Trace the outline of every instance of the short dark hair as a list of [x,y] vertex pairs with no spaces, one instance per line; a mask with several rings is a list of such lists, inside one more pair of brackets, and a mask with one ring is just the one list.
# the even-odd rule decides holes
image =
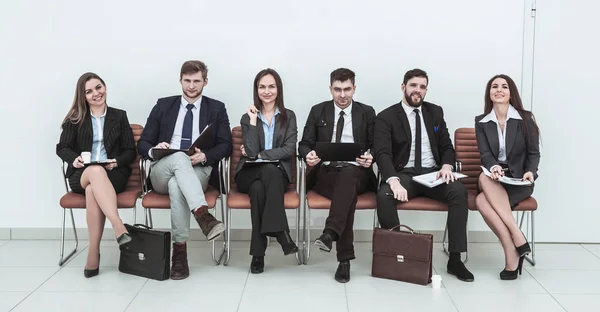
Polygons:
[[415,77],[419,77],[426,78],[428,86],[429,80],[427,73],[423,70],[416,68],[406,72],[404,76],[403,83],[405,86],[408,81],[409,80]]
[[355,84],[355,74],[352,70],[345,68],[339,68],[330,73],[330,85],[332,85],[334,81],[338,81],[343,82],[350,80],[353,85]]
[[201,72],[202,74],[203,79],[206,80],[207,78],[208,67],[201,61],[195,60],[190,60],[185,62],[184,62],[181,68],[180,75],[180,79],[181,79],[183,75],[195,74],[196,73]]

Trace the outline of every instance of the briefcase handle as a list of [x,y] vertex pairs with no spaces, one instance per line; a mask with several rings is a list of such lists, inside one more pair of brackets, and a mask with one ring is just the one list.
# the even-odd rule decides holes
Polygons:
[[406,225],[398,224],[400,225],[395,226],[388,231],[392,231],[397,228],[402,227],[406,228],[407,229],[412,233],[410,234],[414,234],[415,232],[412,228]]
[[143,224],[134,224],[133,227],[139,227],[144,228],[149,230],[153,229],[152,228]]

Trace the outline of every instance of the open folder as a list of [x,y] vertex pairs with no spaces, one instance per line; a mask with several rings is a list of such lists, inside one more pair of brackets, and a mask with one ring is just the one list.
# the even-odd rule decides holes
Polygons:
[[[516,178],[512,178],[504,176],[501,176],[498,181],[502,183],[511,185],[530,186],[531,182],[527,180],[523,181],[522,179]],[[485,168],[486,167],[481,166],[483,172],[486,176],[491,177],[491,175],[490,171]]]
[[[413,176],[413,181],[428,187],[431,188],[435,187],[446,182],[444,180],[443,178],[436,179],[438,172],[439,171],[437,171],[426,174],[424,174],[417,176]],[[455,179],[458,179],[467,177],[467,175],[461,173],[453,172]]]
[[168,149],[152,148],[152,156],[155,160],[159,160],[166,156],[173,154],[177,152],[183,152],[190,156],[194,154],[195,148],[202,150],[211,147],[213,142],[213,129],[212,124],[208,124],[204,129],[199,136],[188,149]]
[[252,167],[263,164],[279,164],[279,162],[281,161],[277,160],[257,159],[255,160],[250,160],[246,161],[243,165],[243,168]]

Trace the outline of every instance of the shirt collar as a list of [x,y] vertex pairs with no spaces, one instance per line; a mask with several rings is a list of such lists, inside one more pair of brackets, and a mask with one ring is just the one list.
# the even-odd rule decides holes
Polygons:
[[97,117],[93,115],[93,114],[91,110],[91,109],[90,107],[90,111],[89,111],[91,116],[93,117],[91,118],[101,118],[105,117],[108,109],[108,105],[107,107],[106,105],[105,110],[102,115]]
[[[522,119],[518,111],[510,104],[507,112],[507,116],[506,120],[511,119],[522,120]],[[496,115],[493,109],[479,122],[483,123],[487,122],[492,121],[498,124],[497,116]]]
[[407,116],[411,113],[413,113],[414,109],[418,109],[421,115],[422,115],[422,105],[421,105],[418,107],[413,107],[407,104],[402,101],[402,106]]
[[[343,110],[345,114],[345,116],[347,116],[351,115],[353,102],[352,100],[351,103],[344,109]],[[339,115],[342,110],[342,109],[337,106],[334,101],[334,107],[335,117],[339,119]]]
[[[257,116],[263,121],[266,121],[266,119],[260,110],[257,112]],[[276,107],[273,117],[277,116],[280,112],[278,107]]]
[[188,101],[182,95],[181,98],[181,105],[182,107],[187,109],[187,105],[189,104],[193,104],[196,110],[198,110],[200,109],[200,105],[202,100],[202,96],[201,96],[193,103],[188,103]]

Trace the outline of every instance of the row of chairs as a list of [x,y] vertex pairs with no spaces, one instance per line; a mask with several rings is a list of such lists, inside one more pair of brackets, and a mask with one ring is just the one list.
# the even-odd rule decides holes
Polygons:
[[[215,264],[228,265],[230,258],[231,230],[232,226],[232,209],[251,209],[249,196],[238,191],[234,180],[235,170],[242,155],[239,147],[243,144],[241,127],[237,126],[232,129],[233,151],[231,157],[219,161],[219,188],[209,187],[205,193],[209,209],[220,210],[221,216],[226,226],[226,230],[222,236],[222,249],[217,252],[216,240],[212,242],[212,257]],[[297,158],[293,165],[293,180],[285,194],[284,204],[286,210],[295,210],[296,230],[295,240],[300,250],[295,255],[296,263],[307,264],[310,258],[311,232],[310,218],[311,210],[322,210],[330,208],[330,200],[313,191],[306,191],[306,177],[308,168],[302,159]],[[152,227],[152,209],[170,209],[169,196],[158,194],[147,188],[146,182],[148,161],[141,160],[138,154],[136,161],[131,164],[132,172],[125,192],[117,195],[118,208],[132,208],[135,220],[137,199],[141,198],[141,204],[145,212],[145,224]],[[480,173],[480,157],[473,128],[461,128],[456,130],[454,138],[457,162],[456,169],[469,176],[460,181],[468,188],[468,202],[470,210],[478,210],[475,206],[475,198],[477,194],[477,180]],[[85,208],[85,196],[70,192],[65,175],[65,186],[67,193],[59,200],[63,211],[61,231],[61,245],[59,266],[63,264],[74,255],[78,247],[78,239],[72,210]],[[523,230],[523,221],[528,218],[527,233],[532,246],[532,254],[526,259],[535,266],[534,210],[537,210],[537,201],[531,196],[516,207],[519,224]],[[416,211],[429,211],[448,212],[447,204],[429,198],[419,197],[397,205],[397,210]],[[357,210],[374,210],[373,225],[377,227],[376,192],[368,192],[358,196]],[[67,210],[69,210],[75,238],[75,247],[68,255],[64,257],[66,219]],[[136,144],[143,130],[141,125],[131,124]],[[443,239],[443,249],[447,254],[447,225]],[[67,164],[63,163],[63,174],[65,174]],[[296,174],[299,167],[301,174]]]

